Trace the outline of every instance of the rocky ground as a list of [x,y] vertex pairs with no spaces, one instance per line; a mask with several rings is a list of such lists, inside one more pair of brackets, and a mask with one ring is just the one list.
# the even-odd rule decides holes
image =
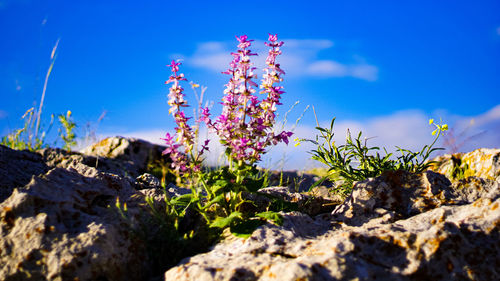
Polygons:
[[[160,180],[155,167],[168,164],[161,159],[162,147],[139,140],[116,137],[104,140],[80,153],[49,149],[36,152],[16,151],[0,145],[0,280],[355,280],[500,280],[500,149],[480,149],[469,153],[441,156],[432,170],[419,174],[388,172],[379,177],[355,183],[352,194],[344,201],[329,195],[327,186],[306,194],[302,193],[314,180],[314,176],[301,175],[287,186],[265,188],[261,192],[281,195],[283,199],[299,203],[301,212],[284,213],[284,224],[280,226],[269,223],[260,227],[247,240],[228,235],[218,244],[197,255],[194,249],[192,255],[162,271],[168,261],[158,262],[151,253],[151,241],[133,233],[130,225],[152,221],[145,202],[145,195],[156,197],[155,204],[161,204]],[[128,220],[123,219],[115,206],[117,199],[128,208]],[[171,185],[168,190],[170,196],[186,192]],[[154,225],[145,225],[145,231],[151,233],[157,231]]]

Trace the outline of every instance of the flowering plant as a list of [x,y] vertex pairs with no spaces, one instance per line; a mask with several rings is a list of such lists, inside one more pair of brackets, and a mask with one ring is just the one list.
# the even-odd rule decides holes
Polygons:
[[[170,89],[168,103],[170,105],[169,114],[173,115],[177,127],[175,128],[177,137],[175,141],[173,136],[167,133],[165,139],[163,139],[168,147],[163,151],[163,154],[168,154],[172,161],[172,167],[174,170],[176,175],[183,176],[189,173],[200,171],[202,159],[201,157],[206,149],[207,150],[208,141],[207,139],[199,151],[195,151],[195,133],[192,128],[188,123],[189,119],[182,110],[182,107],[188,107],[187,102],[184,98],[183,89],[180,85],[180,81],[187,81],[187,80],[182,73],[178,73],[180,63],[172,60],[171,64],[167,66],[171,67],[172,74],[165,83],[168,84],[173,83]],[[184,149],[184,153],[178,149],[182,146]]]
[[248,40],[247,36],[236,37],[239,41],[237,53],[232,53],[233,59],[228,70],[223,73],[231,76],[228,84],[226,84],[225,95],[222,102],[223,106],[222,114],[213,122],[209,117],[208,108],[204,108],[202,118],[209,128],[215,131],[220,138],[223,145],[227,147],[226,153],[231,168],[236,160],[239,167],[244,162],[252,164],[260,159],[267,146],[274,145],[282,141],[288,144],[288,139],[293,133],[284,131],[276,135],[272,131],[275,120],[275,112],[280,102],[281,96],[284,92],[283,87],[276,85],[282,81],[281,75],[285,74],[276,61],[276,57],[281,54],[280,48],[284,42],[277,42],[277,35],[269,35],[269,42],[264,43],[270,48],[266,62],[267,66],[264,70],[264,74],[260,87],[262,93],[268,95],[260,103],[257,96],[253,95],[256,91],[257,84],[252,79],[256,78],[255,69],[250,61],[250,57],[257,55],[249,49],[252,40]]
[[[292,133],[287,131],[277,133],[272,129],[276,121],[276,111],[283,93],[283,87],[279,85],[285,73],[276,61],[281,52],[280,48],[283,44],[276,36],[270,34],[265,45],[269,47],[268,54],[260,87],[254,80],[257,76],[250,58],[257,55],[250,50],[251,42],[246,35],[235,37],[238,41],[238,50],[230,54],[234,57],[230,63],[230,68],[222,73],[230,76],[222,100],[222,112],[216,119],[211,119],[209,107],[201,108],[200,118],[194,121],[205,123],[209,130],[216,133],[224,147],[229,166],[216,171],[206,172],[202,171],[203,155],[208,149],[209,140],[204,141],[199,150],[196,146],[196,134],[188,122],[191,118],[186,116],[182,108],[188,106],[180,83],[187,80],[179,70],[180,62],[172,61],[170,65],[172,73],[166,83],[171,84],[168,103],[170,107],[169,113],[173,115],[176,125],[176,138],[168,133],[164,139],[167,147],[163,153],[168,154],[172,161],[172,168],[178,179],[184,179],[191,187],[192,193],[171,200],[176,204],[193,208],[199,212],[212,227],[224,228],[227,226],[238,227],[248,219],[253,220],[270,219],[279,221],[278,215],[267,212],[261,213],[243,213],[243,206],[253,203],[244,198],[244,193],[256,192],[265,183],[265,179],[258,176],[258,172],[254,164],[260,160],[267,147],[283,142],[287,143]],[[261,101],[255,94],[259,88],[265,96]]]

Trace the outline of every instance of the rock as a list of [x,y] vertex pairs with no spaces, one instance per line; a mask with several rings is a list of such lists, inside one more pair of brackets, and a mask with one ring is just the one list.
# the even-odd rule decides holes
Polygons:
[[148,173],[145,173],[140,176],[136,178],[136,188],[139,189],[153,188],[160,189],[161,187],[161,182],[159,179],[152,175]]
[[[0,280],[144,280],[148,275],[147,255],[143,243],[131,234],[131,228],[121,219],[113,206],[117,197],[128,205],[130,221],[141,221],[143,213],[139,203],[144,201],[127,180],[113,174],[103,173],[82,163],[68,161],[66,168],[56,167],[44,172],[47,169],[39,154],[25,151],[10,151],[1,146],[3,157],[9,153],[9,165],[2,165],[0,170],[5,173],[20,171],[25,167],[26,163],[30,163],[30,168],[19,173],[19,180],[14,183],[16,187],[9,197],[0,204]],[[22,184],[31,172],[30,180],[24,187]]]
[[[284,213],[284,226],[277,226],[269,223],[259,228],[247,239],[230,237],[214,247],[210,252],[185,259],[179,265],[165,272],[165,280],[387,280],[500,280],[500,234],[500,198],[499,183],[494,181],[470,181],[468,185],[456,186],[443,176],[429,171],[419,175],[402,172],[388,173],[380,177],[356,183],[351,196],[331,214],[323,214],[313,218],[298,212]],[[475,192],[459,192],[456,188],[477,188]]]
[[[300,185],[274,186],[261,189],[254,199],[264,208],[275,198],[298,205],[297,211],[282,213],[285,222],[280,226],[269,223],[259,227],[247,240],[228,235],[204,254],[211,240],[205,228],[199,227],[204,219],[189,207],[183,219],[162,221],[162,211],[166,209],[165,198],[190,193],[188,189],[169,184],[162,191],[160,177],[149,169],[163,149],[142,141],[115,138],[86,151],[91,155],[48,148],[37,152],[15,151],[0,145],[0,280],[149,280],[310,280],[500,280],[500,186],[498,150],[480,150],[443,159],[432,171],[416,174],[399,171],[385,173],[379,177],[355,183],[352,194],[343,202],[330,197],[327,186],[321,186],[307,193],[295,191],[309,189]],[[173,222],[185,231],[200,230],[191,240],[183,240],[172,228]],[[124,218],[115,206],[117,197],[121,206],[128,206]],[[157,212],[152,215],[145,201],[146,196]],[[434,171],[452,171],[447,177]],[[450,162],[457,163],[452,170],[447,170]],[[179,257],[191,256],[178,264]]]
[[42,161],[42,157],[40,155],[26,151],[19,151],[13,150],[0,144],[0,202],[1,202],[11,195],[14,188],[26,185],[31,179],[33,175],[41,175],[48,171],[49,167]]
[[438,162],[430,168],[434,171],[445,175],[449,178],[453,180],[465,178],[472,176],[493,180],[500,179],[500,149],[489,149],[483,148],[481,149],[477,149],[471,152],[467,153],[446,154],[435,158],[432,160]]
[[141,168],[130,161],[122,161],[118,159],[113,159],[88,155],[77,152],[70,152],[56,148],[46,148],[35,152],[42,156],[42,160],[48,167],[53,168],[57,167],[64,168],[80,163],[96,169],[101,172],[116,174],[121,177],[126,179],[138,189],[157,188],[161,188],[161,181],[153,175],[149,173],[144,173],[138,176],[134,180],[133,176],[138,175],[143,167]]
[[96,169],[101,172],[110,173],[115,174],[128,179],[131,183],[135,181],[131,176],[137,175],[140,173],[132,163],[119,161],[119,160],[93,156],[71,151],[71,152],[57,148],[45,148],[35,152],[41,155],[45,164],[51,168],[59,167],[65,169],[73,165],[80,163]]
[[131,169],[136,172],[131,176],[136,177],[143,173],[148,171],[148,165],[152,164],[165,165],[169,165],[166,160],[166,157],[162,155],[162,153],[166,147],[158,145],[139,139],[119,137],[111,137],[103,140],[96,144],[90,146],[80,151],[84,154],[99,157],[103,157],[118,160],[122,163],[127,163],[133,167],[127,167],[127,172]]
[[[428,171],[420,175],[397,170],[396,172],[386,172],[382,176],[356,183],[351,195],[347,198],[343,204],[338,206],[332,213],[336,219],[352,225],[361,225],[366,222],[375,217],[381,217],[379,211],[386,212],[390,212],[391,218],[391,222],[395,220],[402,219],[445,205],[449,205],[470,203],[482,197],[494,198],[499,195],[498,183],[491,181],[487,183],[484,181],[477,181],[467,188],[458,185],[452,186],[450,181],[444,176],[440,174]],[[490,189],[494,195],[487,196]]]
[[335,185],[339,183],[336,182],[331,184],[333,185],[329,187],[323,185],[317,186],[311,189],[311,191],[303,192],[302,194],[308,195],[314,197],[319,197],[325,200],[332,202],[332,204],[341,204],[345,200],[344,196],[341,195],[337,193],[335,193]]
[[[260,211],[266,211],[266,209],[270,204],[272,199],[275,198],[288,203],[294,203],[297,209],[306,214],[313,216],[323,213],[331,212],[339,203],[338,201],[334,201],[312,194],[307,194],[295,192],[290,190],[291,186],[275,186],[273,187],[262,188],[258,190],[258,194],[252,194],[248,195],[248,199],[254,201]],[[261,193],[261,196],[257,195]]]

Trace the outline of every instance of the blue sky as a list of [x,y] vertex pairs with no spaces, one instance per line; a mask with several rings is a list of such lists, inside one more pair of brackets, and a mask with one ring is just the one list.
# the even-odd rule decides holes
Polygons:
[[[284,42],[281,66],[287,73],[283,85],[286,91],[281,110],[282,115],[296,101],[301,101],[289,116],[289,123],[293,123],[307,105],[315,106],[320,124],[327,124],[331,118],[337,117],[338,138],[344,138],[346,128],[363,131],[366,136],[374,138],[371,143],[392,148],[396,145],[415,149],[432,140],[427,120],[443,118],[455,131],[458,141],[467,140],[461,151],[482,147],[500,147],[500,2],[496,1],[151,1],[62,1],[0,0],[0,134],[4,135],[21,126],[20,118],[27,109],[39,102],[52,48],[59,38],[57,58],[48,83],[44,106],[45,124],[49,121],[49,113],[60,114],[70,109],[79,127],[78,135],[83,137],[85,124],[91,122],[99,137],[114,135],[134,136],[156,141],[174,127],[166,102],[168,87],[163,84],[168,78],[169,70],[165,65],[173,59],[182,59],[182,71],[188,79],[207,86],[206,99],[219,103],[227,77],[219,72],[226,69],[236,45],[235,35],[246,34],[255,41],[252,50],[259,52],[258,66],[265,57],[263,43],[269,33],[277,33]],[[288,161],[284,168],[302,168],[306,162],[308,146],[275,148],[269,157],[273,162],[286,153]],[[310,109],[296,128],[296,137],[310,137],[314,135],[315,117]],[[98,125],[97,120],[104,111],[106,116]],[[213,111],[220,112],[220,106],[216,104]]]

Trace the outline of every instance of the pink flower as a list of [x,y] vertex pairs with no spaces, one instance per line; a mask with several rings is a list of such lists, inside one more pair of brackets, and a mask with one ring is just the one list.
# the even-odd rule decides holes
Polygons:
[[209,116],[211,115],[208,107],[204,107],[206,108],[201,108],[201,115],[199,119],[200,122],[205,122],[207,125],[211,123],[210,117]]
[[288,146],[289,141],[288,140],[289,137],[293,135],[293,133],[292,132],[288,132],[284,131],[282,132],[276,137],[280,140],[278,141],[282,141],[285,142]]
[[284,43],[285,42],[280,42],[276,43],[277,39],[277,34],[274,35],[270,34],[269,35],[268,39],[270,42],[271,43],[265,42],[265,45],[272,47],[281,47]]
[[174,73],[178,71],[179,70],[178,66],[182,64],[180,62],[178,63],[174,61],[176,60],[172,60],[171,64],[170,65],[166,65],[172,68],[172,72],[174,72]]
[[209,141],[208,139],[204,141],[204,144],[202,144],[202,149],[200,151],[199,155],[202,155],[205,150],[208,151],[209,151],[209,149],[208,145],[210,141],[210,139]]
[[[221,72],[230,76],[229,81],[225,86],[224,95],[221,101],[222,107],[222,112],[213,122],[210,118],[210,110],[206,107],[201,109],[200,116],[198,122],[204,122],[210,130],[214,131],[219,137],[221,142],[226,148],[226,153],[232,164],[234,160],[243,160],[244,163],[251,164],[261,159],[261,155],[266,152],[266,147],[282,142],[289,143],[289,138],[293,133],[284,131],[276,135],[273,131],[276,115],[277,105],[280,105],[281,96],[285,92],[279,84],[283,79],[284,72],[276,61],[281,52],[280,48],[283,44],[276,34],[269,34],[268,41],[265,43],[269,48],[266,64],[262,78],[260,88],[265,97],[261,100],[255,95],[256,89],[259,85],[254,81],[257,77],[254,71],[256,69],[251,61],[251,57],[257,55],[249,49],[254,40],[249,40],[247,35],[236,36],[238,49],[231,53],[232,57],[228,70]],[[167,147],[164,152],[169,154],[177,171],[184,173],[200,171],[200,161],[198,156],[209,150],[207,139],[202,145],[197,157],[190,156],[194,147],[194,132],[188,123],[191,118],[187,117],[181,109],[188,105],[179,82],[186,81],[182,73],[178,73],[181,63],[173,61],[170,65],[172,73],[166,83],[171,84],[168,103],[176,123],[177,143],[171,135],[167,134],[165,140]],[[178,151],[182,146],[184,153]]]
[[251,42],[255,40],[248,40],[248,36],[246,35],[239,36],[241,37],[236,36],[236,38],[240,43],[238,44],[238,48],[244,49],[250,46],[251,45],[250,41]]

